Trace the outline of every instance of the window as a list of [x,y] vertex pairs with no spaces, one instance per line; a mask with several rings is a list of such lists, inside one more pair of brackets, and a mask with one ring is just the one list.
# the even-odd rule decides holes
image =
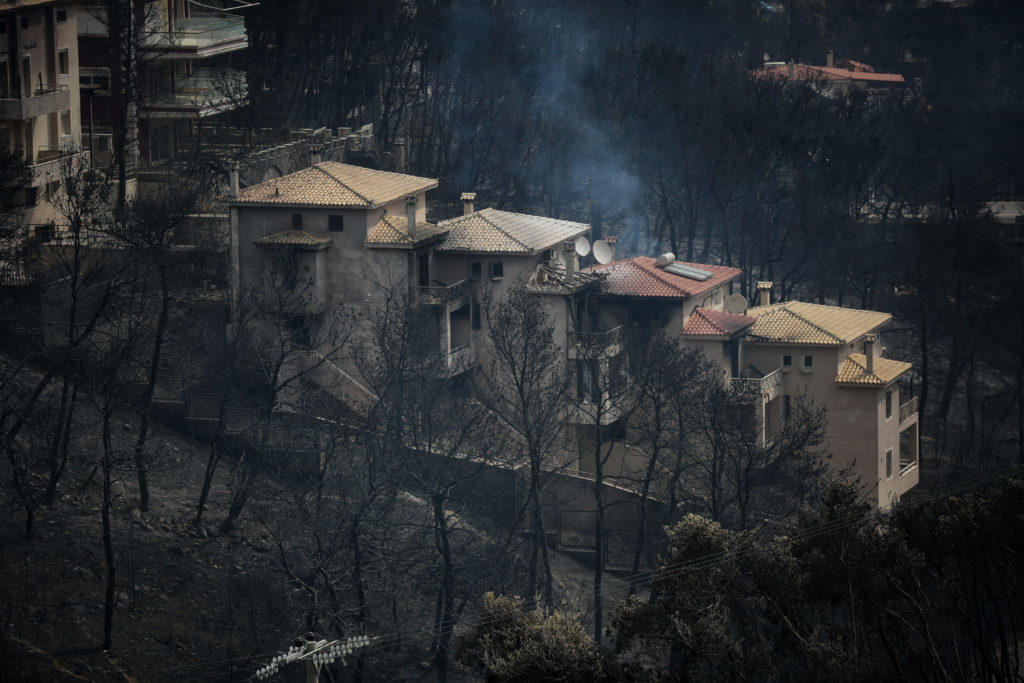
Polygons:
[[61,133],[63,136],[67,136],[71,135],[71,110],[65,110],[61,112],[60,120],[61,122]]
[[291,223],[292,229],[297,230],[301,230],[303,226],[302,214],[291,214]]
[[67,18],[67,11],[64,9],[58,9],[56,12],[56,23],[62,23],[66,22]]
[[893,411],[892,412],[893,404],[893,393],[891,389],[890,389],[885,392],[885,419],[887,420],[891,419]]
[[24,30],[28,29],[29,25],[29,21],[28,17],[22,17],[21,20],[21,26],[22,30]]
[[79,78],[80,86],[84,89],[92,90],[92,95],[105,96],[110,96],[110,70],[107,68],[84,68],[79,70]]
[[792,354],[783,354],[781,360],[782,369],[786,370],[791,369],[792,365]]
[[44,191],[46,200],[50,203],[57,198],[59,193],[61,184],[59,180],[55,180],[46,182]]
[[717,306],[721,306],[722,302],[722,288],[716,288],[714,291],[714,304],[717,308]]
[[482,275],[482,262],[473,262],[470,266],[470,276],[472,280],[477,280],[481,279]]
[[885,473],[886,479],[890,479],[892,477],[893,461],[893,449],[886,449],[885,456]]
[[69,53],[68,49],[63,49],[58,52],[58,73],[61,75],[69,75]]
[[809,354],[803,356],[803,368],[805,371],[809,371],[813,369],[813,355]]
[[473,330],[481,330],[481,304],[477,303],[472,303],[471,308],[471,326]]
[[784,395],[784,419],[788,421],[791,415],[791,395]]
[[0,35],[3,35],[7,33],[7,26],[6,21],[2,20],[0,20]]
[[419,254],[418,259],[418,283],[420,287],[430,287],[430,254],[428,252]]
[[344,228],[344,215],[328,215],[328,230],[331,232],[342,232]]
[[[8,66],[6,61],[0,61],[0,98],[5,98],[9,97],[9,84],[10,86]],[[2,22],[0,22],[0,26],[4,26]]]
[[489,263],[489,272],[491,279],[499,279],[503,277],[503,262],[499,261]]

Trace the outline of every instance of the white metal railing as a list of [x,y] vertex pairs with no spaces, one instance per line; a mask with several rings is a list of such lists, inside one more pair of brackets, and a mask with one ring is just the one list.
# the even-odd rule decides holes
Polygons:
[[447,361],[447,366],[449,374],[453,376],[461,373],[465,371],[472,365],[474,358],[473,349],[469,344],[463,344],[452,349],[448,352]]
[[247,92],[247,82],[244,72],[228,69],[197,69],[190,75],[176,79],[174,89],[151,94],[146,99],[146,106],[157,107],[193,109],[210,108],[243,100]]
[[202,48],[226,42],[244,39],[246,35],[244,18],[235,14],[195,14],[186,18],[175,18],[173,30],[152,30],[143,42],[150,48],[167,47]]
[[415,300],[422,304],[433,305],[443,305],[458,301],[468,295],[470,279],[465,279],[450,285],[413,287],[414,296]]
[[739,387],[752,386],[748,384],[738,384],[741,383],[751,383],[756,384],[758,390],[763,394],[768,394],[783,383],[783,377],[782,368],[779,368],[759,378],[747,378],[741,377],[733,378],[732,381]]
[[916,396],[900,405],[899,410],[899,422],[901,423],[907,421],[918,412],[918,398]]

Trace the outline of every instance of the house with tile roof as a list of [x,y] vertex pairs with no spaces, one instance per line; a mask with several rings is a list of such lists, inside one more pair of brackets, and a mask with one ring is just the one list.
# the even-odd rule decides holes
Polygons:
[[887,91],[900,90],[907,87],[907,82],[903,75],[896,73],[879,73],[869,65],[851,60],[835,60],[831,51],[827,53],[824,66],[791,62],[769,62],[749,72],[750,78],[757,81],[783,83],[806,83],[822,94],[827,95],[847,94],[856,90],[864,91],[871,95]]
[[[499,300],[513,283],[527,280],[544,264],[550,265],[563,245],[588,231],[588,224],[490,209],[474,210],[475,194],[463,194],[464,215],[435,224],[427,221],[425,193],[438,185],[436,180],[326,161],[240,190],[230,202],[232,290],[236,301],[239,293],[256,284],[277,280],[264,276],[269,265],[284,263],[304,276],[290,280],[302,293],[292,298],[306,302],[294,312],[297,319],[314,317],[319,309],[340,304],[355,310],[372,310],[393,287],[407,288],[410,301],[428,308],[436,317],[440,344],[452,375],[467,371],[482,348],[486,334],[481,305],[486,291]],[[557,321],[565,322],[565,300],[549,297]],[[579,266],[573,253],[573,268]]]
[[794,402],[800,394],[827,408],[829,422],[826,437],[834,468],[858,476],[865,498],[882,507],[892,504],[918,483],[918,422],[916,398],[901,401],[899,382],[909,371],[912,364],[884,357],[877,332],[892,318],[886,313],[794,301],[770,303],[771,282],[760,282],[758,286],[761,305],[747,309],[742,315],[694,310],[682,328],[684,343],[700,347],[707,358],[718,361],[728,382],[757,387],[763,399],[757,407],[762,439],[769,440],[778,433]]

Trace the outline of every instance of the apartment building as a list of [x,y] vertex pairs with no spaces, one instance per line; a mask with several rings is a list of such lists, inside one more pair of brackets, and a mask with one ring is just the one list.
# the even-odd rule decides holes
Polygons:
[[82,109],[92,116],[93,144],[99,163],[109,163],[114,128],[121,125],[125,93],[135,101],[127,103],[129,123],[128,139],[137,142],[137,161],[142,168],[163,163],[190,148],[199,121],[238,108],[246,101],[247,89],[244,72],[234,67],[233,54],[248,47],[244,19],[238,12],[251,4],[210,0],[201,3],[190,0],[124,0],[134,26],[128,33],[137,53],[134,87],[127,87],[119,80],[125,75],[116,67],[117,51],[109,36],[110,19],[105,5],[93,2],[83,5],[79,33],[81,56]]
[[31,185],[25,191],[23,219],[33,232],[56,220],[47,199],[58,191],[61,159],[67,159],[74,163],[87,163],[87,156],[81,153],[81,125],[78,76],[77,13],[75,3],[53,0],[10,0],[0,6],[0,148],[23,154],[31,168]]
[[726,381],[753,384],[762,398],[757,408],[762,440],[771,440],[788,417],[794,401],[802,395],[828,408],[827,444],[834,469],[858,477],[865,498],[885,509],[918,483],[919,434],[916,398],[901,399],[899,381],[912,368],[911,364],[884,357],[879,331],[891,318],[891,314],[795,301],[770,303],[771,282],[758,283],[761,304],[740,313],[714,312],[697,309],[689,316],[682,330],[685,342],[703,349],[705,356],[721,364]]
[[[304,304],[294,311],[297,331],[319,310],[343,303],[349,310],[370,312],[391,291],[407,292],[412,302],[427,308],[435,318],[439,337],[433,341],[445,356],[452,376],[469,371],[481,351],[486,325],[481,307],[486,291],[500,299],[514,281],[533,278],[538,268],[554,259],[557,246],[588,231],[586,224],[486,209],[475,211],[473,193],[463,195],[464,215],[436,224],[426,221],[426,192],[437,186],[437,180],[381,171],[334,162],[321,162],[309,168],[243,188],[229,203],[231,218],[231,276],[233,297],[237,301],[239,293],[266,280],[265,274],[285,251],[294,255],[287,266],[305,274],[305,291],[296,298]],[[346,401],[367,395],[350,367],[321,378],[333,389],[344,386],[337,396]],[[561,324],[556,333],[563,344],[567,334],[563,297],[549,297]]]

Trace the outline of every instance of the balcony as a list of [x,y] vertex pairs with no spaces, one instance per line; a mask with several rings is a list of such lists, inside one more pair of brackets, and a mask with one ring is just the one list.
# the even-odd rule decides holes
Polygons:
[[450,377],[458,375],[466,371],[472,366],[474,359],[474,355],[472,347],[467,344],[458,346],[450,350],[447,355],[447,370]]
[[185,59],[200,58],[245,49],[248,45],[243,17],[228,14],[210,13],[195,13],[186,18],[174,18],[172,30],[153,31],[142,41],[147,50],[160,53],[163,57],[171,59]]
[[782,369],[779,368],[759,378],[741,377],[732,378],[733,387],[737,389],[746,389],[755,390],[763,396],[769,396],[782,385],[783,381]]
[[40,84],[33,88],[32,94],[26,97],[0,98],[0,120],[10,120],[23,121],[33,119],[37,117],[65,110],[70,109],[70,94],[67,85],[47,84]]
[[592,329],[582,332],[570,332],[568,350],[570,358],[585,357],[583,358],[609,357],[618,355],[621,351],[625,328],[624,324],[610,329]]
[[227,69],[216,70],[206,69],[198,69],[191,75],[177,79],[173,90],[152,94],[145,99],[142,114],[148,118],[190,118],[207,116],[237,108],[243,103],[247,95],[247,81],[243,72]]
[[74,172],[89,165],[89,152],[68,147],[56,146],[42,146],[37,150],[35,161],[29,165],[32,175],[32,186],[40,186],[45,183],[59,179],[65,171]]
[[918,414],[918,397],[914,397],[899,406],[899,423],[902,424],[911,420]]
[[450,285],[419,287],[413,287],[413,300],[422,305],[453,306],[458,308],[468,303],[470,280],[466,279]]

